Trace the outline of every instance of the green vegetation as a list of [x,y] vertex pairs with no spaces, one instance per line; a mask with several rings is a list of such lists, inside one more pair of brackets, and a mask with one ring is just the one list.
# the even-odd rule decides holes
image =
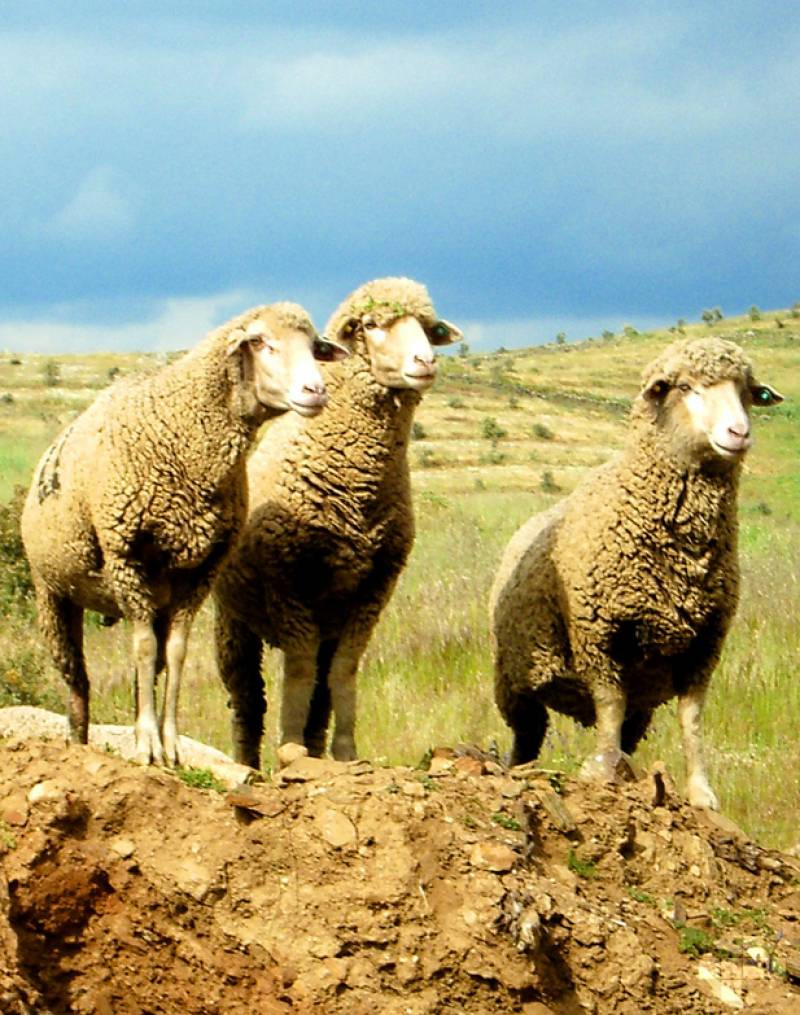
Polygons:
[[581,859],[577,854],[573,848],[569,848],[567,858],[567,865],[569,869],[582,878],[591,879],[597,877],[597,867],[594,862]]
[[[629,335],[606,334],[600,340],[513,350],[513,373],[509,354],[441,356],[441,376],[416,413],[425,435],[410,451],[418,533],[413,553],[366,652],[359,681],[359,751],[378,762],[412,764],[432,745],[498,742],[501,755],[510,748],[510,736],[495,707],[486,602],[501,552],[518,525],[571,490],[586,470],[606,460],[624,441],[626,415],[643,367],[675,335],[629,329]],[[780,406],[755,412],[755,446],[749,455],[740,493],[742,593],[738,614],[712,682],[705,717],[710,777],[726,814],[767,846],[788,847],[797,843],[796,806],[800,765],[800,685],[796,677],[800,576],[800,308],[795,313],[764,311],[756,322],[748,316],[694,323],[679,322],[687,338],[717,334],[739,341],[754,359],[759,378],[774,384],[788,399]],[[15,484],[28,485],[37,459],[53,438],[108,382],[112,367],[126,375],[164,363],[164,356],[59,356],[61,383],[51,388],[42,384],[43,356],[0,357],[0,394],[11,393],[13,400],[0,402],[0,704],[35,703],[60,710],[66,698],[62,680],[54,673],[33,622],[34,606],[18,536],[19,493],[11,504]],[[182,733],[231,752],[227,697],[214,673],[212,608],[206,603],[199,615],[189,645],[182,692]],[[87,622],[85,640],[92,685],[92,716],[98,722],[131,723],[130,627],[122,622],[109,629]],[[552,721],[541,759],[556,793],[589,751],[594,735],[557,715]],[[684,762],[674,705],[658,711],[649,736],[636,753],[637,769],[662,759],[681,786]],[[267,699],[265,762],[273,763],[280,695],[278,654],[270,649],[263,660]]]
[[226,791],[225,784],[220,781],[209,769],[203,768],[180,767],[175,770],[176,774],[184,784],[192,788],[211,790],[221,793]]

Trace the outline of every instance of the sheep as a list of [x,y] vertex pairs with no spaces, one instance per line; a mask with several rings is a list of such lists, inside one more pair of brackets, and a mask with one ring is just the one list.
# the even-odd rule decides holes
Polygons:
[[[149,377],[118,381],[103,393],[56,439],[38,463],[24,508],[20,527],[34,582],[40,626],[53,658],[69,686],[68,729],[72,742],[87,743],[89,719],[89,681],[83,656],[83,610],[97,610],[111,623],[122,617],[132,622],[136,684],[135,754],[139,762],[178,763],[177,701],[190,624],[246,515],[246,455],[262,422],[291,408],[299,416],[315,416],[327,404],[327,394],[315,358],[343,356],[342,348],[320,340],[307,313],[297,304],[284,302],[253,308],[212,332],[189,353]],[[167,665],[160,729],[155,710],[155,676]]]
[[437,374],[433,348],[461,339],[460,329],[438,318],[425,287],[405,278],[386,278],[366,283],[346,298],[327,323],[326,335],[337,341],[355,343],[351,359],[327,367],[326,378],[331,394],[331,408],[318,420],[277,420],[247,464],[251,494],[250,516],[241,540],[215,583],[217,661],[220,675],[230,695],[234,755],[238,761],[258,769],[266,706],[260,669],[263,641],[283,651],[281,745],[299,745],[313,756],[324,754],[331,703],[336,717],[331,754],[341,761],[355,758],[356,671],[373,628],[405,564],[415,536],[407,452],[415,408]]
[[612,782],[646,732],[656,706],[677,695],[687,773],[687,794],[691,805],[719,809],[718,800],[708,782],[703,761],[700,720],[706,690],[737,605],[739,582],[736,499],[742,460],[751,444],[749,411],[752,406],[777,404],[783,397],[754,379],[751,364],[737,345],[718,337],[674,342],[644,370],[640,392],[632,408],[628,444],[616,458],[589,473],[569,497],[523,524],[506,548],[491,591],[490,604],[496,703],[513,733],[512,765],[536,759],[547,727],[547,706],[596,729],[596,752],[582,767],[582,776]]

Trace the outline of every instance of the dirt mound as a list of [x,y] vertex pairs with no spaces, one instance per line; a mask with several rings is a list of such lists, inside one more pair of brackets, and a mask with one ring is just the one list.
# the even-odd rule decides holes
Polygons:
[[667,775],[658,772],[615,788],[591,788],[538,770],[507,772],[477,752],[437,752],[428,771],[299,758],[269,781],[225,793],[189,788],[169,771],[140,768],[100,749],[33,741],[0,746],[0,1011],[11,1013],[292,1013],[419,1015],[423,1013],[670,1012],[786,1012],[800,1009],[800,991],[796,983],[800,920],[800,862],[757,846],[722,819],[692,811],[672,792]]

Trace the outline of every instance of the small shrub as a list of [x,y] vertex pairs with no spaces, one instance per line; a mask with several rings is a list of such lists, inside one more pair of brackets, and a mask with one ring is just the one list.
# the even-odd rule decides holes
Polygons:
[[463,341],[458,344],[458,356],[463,358],[469,355],[469,345]]
[[514,409],[519,408],[519,398],[515,395],[511,395],[508,400],[508,404],[509,408]]
[[698,958],[703,954],[714,951],[714,940],[707,932],[699,928],[689,927],[685,926],[680,928],[680,934],[678,946],[680,952]]
[[418,456],[418,463],[421,468],[433,468],[437,464],[433,450],[428,447],[420,449]]
[[480,477],[476,477],[474,483],[474,489],[477,491],[483,491],[487,488],[484,482]]
[[492,449],[485,455],[481,456],[480,460],[480,464],[489,465],[498,465],[505,461],[506,455],[497,449],[496,445],[493,445]]
[[561,488],[554,478],[553,473],[549,470],[545,470],[542,475],[540,486],[541,491],[547,493],[554,493],[559,492]]
[[47,359],[43,365],[42,370],[42,377],[44,385],[48,387],[58,386],[61,382],[61,368],[59,363],[53,359]]
[[761,313],[758,307],[753,305],[748,309],[748,314],[751,321],[757,321],[761,320]]
[[541,422],[537,422],[533,424],[531,431],[533,436],[543,440],[552,440],[555,436],[553,431],[545,424]]
[[13,395],[11,392],[7,392],[0,396],[0,401],[4,404],[13,404],[15,400]]
[[703,321],[707,326],[712,327],[715,321],[714,311],[710,309],[704,309],[702,312],[701,317]]
[[555,339],[557,345],[562,345],[566,344],[567,340],[566,333],[562,331],[557,333]]
[[597,870],[595,862],[582,860],[575,852],[573,848],[568,849],[567,864],[568,868],[579,876],[588,879],[594,879],[597,875]]
[[515,831],[521,831],[521,825],[516,819],[502,812],[498,812],[491,815],[491,821],[501,827],[508,830]]
[[34,613],[33,585],[20,531],[20,519],[26,495],[25,488],[17,485],[11,498],[7,503],[0,505],[0,616],[15,614],[33,618]]
[[113,381],[120,373],[120,367],[116,365],[109,368],[107,372],[107,377],[109,381]]
[[412,422],[411,435],[411,440],[422,440],[428,436],[423,424],[417,421]]
[[796,319],[800,318],[800,302],[795,302],[792,306],[789,311],[789,315],[792,319]]
[[776,317],[775,320],[775,325],[780,329],[784,329],[785,325],[784,321],[781,319]]
[[507,436],[507,432],[498,422],[494,417],[487,416],[482,420],[481,427],[481,432],[483,437],[495,444],[501,439]]
[[631,325],[628,324],[623,327],[623,334],[628,338],[633,338],[638,337],[639,333],[637,329]]
[[455,409],[463,408],[464,404],[463,400],[457,396],[453,396],[448,399],[447,403],[448,407]]
[[602,339],[605,341],[609,341],[615,337],[614,333],[606,328],[602,333]]

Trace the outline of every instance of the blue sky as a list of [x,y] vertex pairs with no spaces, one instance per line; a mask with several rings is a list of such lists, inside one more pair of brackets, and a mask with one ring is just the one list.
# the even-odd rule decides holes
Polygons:
[[320,328],[346,293],[373,276],[402,273],[426,282],[442,315],[462,325],[473,349],[532,344],[566,331],[569,338],[698,317],[704,307],[719,305],[727,313],[784,307],[800,299],[800,13],[796,0],[668,3],[430,0],[216,2],[13,2],[0,2],[0,348],[48,352],[185,347],[229,316],[257,303],[290,298],[307,306]]

